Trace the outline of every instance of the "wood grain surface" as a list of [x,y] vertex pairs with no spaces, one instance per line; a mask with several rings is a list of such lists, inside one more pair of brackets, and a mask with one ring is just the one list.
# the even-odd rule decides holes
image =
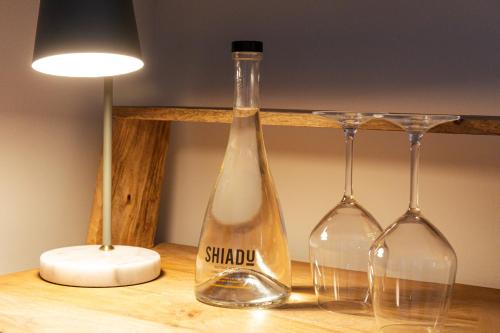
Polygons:
[[[114,119],[113,124],[112,200],[112,244],[118,244],[150,247],[154,245],[161,191],[163,185],[165,160],[168,147],[170,122],[158,121],[149,121],[133,119]],[[101,244],[102,234],[102,162],[98,171],[96,187],[87,238],[87,244]]]
[[[235,310],[212,307],[196,301],[194,294],[194,263],[196,248],[169,244],[160,244],[155,249],[161,254],[163,273],[157,280],[140,285],[115,288],[86,288],[66,287],[48,283],[40,279],[37,270],[33,270],[0,276],[0,333],[23,333],[68,332],[75,333],[184,332],[324,332],[361,333],[376,332],[374,319],[371,315],[359,316],[328,312],[316,307],[308,263],[293,262],[293,292],[290,303],[279,309],[265,310]],[[456,285],[445,332],[479,332],[494,333],[500,331],[500,290],[462,285]]]
[[[114,117],[128,119],[133,119],[167,121],[231,123],[232,115],[229,108],[176,107],[142,107],[114,106],[113,113]],[[340,128],[338,124],[334,121],[321,116],[312,114],[313,110],[295,110],[273,109],[263,109],[261,112],[262,125],[317,127]],[[429,132],[436,133],[461,134],[486,135],[500,135],[500,116],[485,116],[463,115],[461,119],[457,121],[436,126]],[[375,119],[361,126],[361,129],[373,130],[396,131],[402,131],[399,127],[384,120],[379,120]]]

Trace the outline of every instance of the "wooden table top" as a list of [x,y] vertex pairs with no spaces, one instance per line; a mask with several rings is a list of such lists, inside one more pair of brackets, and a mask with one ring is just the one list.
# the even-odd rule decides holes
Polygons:
[[[373,316],[356,316],[324,311],[316,306],[308,263],[293,262],[293,292],[289,304],[282,308],[269,310],[233,310],[209,306],[196,301],[194,294],[194,264],[196,248],[170,244],[160,244],[155,248],[162,256],[162,275],[155,281],[135,286],[112,288],[84,288],[66,287],[48,283],[40,279],[37,270],[33,270],[0,276],[0,333],[61,332],[69,333],[114,332],[126,333],[133,332],[285,332],[376,332]],[[500,332],[500,290],[462,285],[456,286],[447,324],[446,332]]]

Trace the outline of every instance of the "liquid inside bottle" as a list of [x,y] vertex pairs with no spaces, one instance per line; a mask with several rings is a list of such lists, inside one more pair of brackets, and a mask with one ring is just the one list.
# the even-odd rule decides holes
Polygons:
[[216,185],[209,201],[200,238],[196,266],[196,296],[199,301],[213,305],[236,308],[243,307],[266,307],[279,305],[287,301],[291,288],[290,261],[286,236],[278,199],[268,165],[259,116],[259,63],[262,58],[262,44],[257,42],[234,42],[233,47],[233,58],[235,62],[235,101],[229,139],[224,159]]

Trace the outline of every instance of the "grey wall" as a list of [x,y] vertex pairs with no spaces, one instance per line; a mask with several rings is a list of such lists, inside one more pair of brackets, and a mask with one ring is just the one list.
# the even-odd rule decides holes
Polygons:
[[[264,41],[265,54],[262,69],[262,103],[264,107],[287,108],[320,108],[394,112],[417,112],[500,115],[500,43],[500,4],[496,1],[385,1],[266,1],[238,2],[160,1],[157,13],[157,45],[155,81],[162,90],[156,103],[166,105],[215,105],[230,106],[232,102],[232,63],[229,52],[230,41],[236,39],[260,39]],[[459,259],[458,282],[500,287],[500,274],[496,246],[500,232],[500,159],[499,138],[429,134],[424,140],[421,182],[421,203],[426,216],[444,233],[455,248]],[[306,261],[308,234],[321,218],[341,197],[343,185],[343,146],[341,132],[329,129],[273,128],[265,128],[265,138],[271,165],[283,206],[292,256]],[[229,126],[206,124],[174,124],[158,239],[196,245],[206,204],[223,157]],[[387,226],[403,213],[408,203],[408,142],[402,133],[360,132],[356,143],[354,180],[355,192],[361,203],[375,215],[383,226]]]
[[262,39],[265,43],[265,60],[263,64],[263,105],[270,107],[351,108],[383,111],[396,109],[415,112],[445,112],[490,114],[498,111],[498,85],[500,69],[498,37],[500,33],[499,13],[500,7],[498,1],[415,1],[411,2],[391,1],[319,1],[297,0],[284,2],[271,0],[246,2],[208,1],[159,1],[157,41],[159,63],[156,69],[157,79],[164,84],[162,94],[163,101],[171,103],[197,102],[204,104],[231,103],[232,71],[228,50],[230,41],[236,39]]
[[99,139],[99,122],[92,110],[99,107],[99,83],[88,80],[56,79],[35,73],[30,67],[36,21],[37,5],[32,1],[9,1],[1,0],[0,5],[0,148],[1,155],[0,170],[0,273],[36,266],[39,253],[48,248],[81,242],[84,238],[86,220],[88,215],[95,177]]
[[[142,0],[135,3],[146,67],[138,73],[115,79],[115,104],[230,106],[232,101],[232,64],[228,50],[230,41],[236,39],[263,39],[265,46],[262,82],[262,102],[264,107],[293,108],[339,108],[365,111],[426,112],[500,115],[499,1],[416,1],[412,2],[322,1],[237,1]],[[0,203],[0,273],[35,267],[39,253],[49,248],[80,243],[84,240],[91,205],[100,146],[102,83],[99,79],[52,78],[35,72],[30,68],[38,2],[32,0],[0,1]],[[457,251],[459,262],[458,282],[500,287],[500,273],[496,245],[500,231],[500,155],[498,138],[431,134],[425,137],[421,186],[422,206],[427,217],[445,234]],[[271,165],[283,206],[292,254],[295,259],[306,259],[309,232],[319,220],[340,198],[343,184],[343,150],[341,133],[335,129],[265,128],[265,137]],[[229,126],[202,124],[174,124],[159,222],[158,240],[196,245],[206,203],[223,157]],[[362,132],[356,142],[355,191],[360,201],[386,226],[402,213],[407,205],[408,179],[407,141],[402,133]]]
[[[0,0],[0,231],[0,274],[30,268],[37,267],[40,253],[53,247],[81,244],[85,239],[95,185],[98,160],[101,149],[102,79],[81,79],[47,76],[31,70],[31,61],[39,1],[27,0]],[[129,103],[145,104],[151,91],[149,81],[151,67],[147,66],[143,72],[117,79],[116,100],[124,96],[134,96],[125,100]],[[137,16],[146,62],[150,63],[155,27],[153,14],[155,2],[142,0],[137,7]]]

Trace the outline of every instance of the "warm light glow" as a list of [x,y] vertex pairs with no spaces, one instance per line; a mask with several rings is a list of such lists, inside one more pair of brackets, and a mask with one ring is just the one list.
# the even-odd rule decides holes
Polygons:
[[47,74],[59,76],[78,77],[93,77],[114,76],[129,73],[141,69],[144,65],[143,61],[134,57],[124,55],[108,53],[70,53],[50,56],[38,59],[32,63],[32,68],[37,71]]
[[306,298],[302,295],[295,292],[292,292],[289,298],[289,302],[293,304],[294,303],[299,302],[303,302],[305,299]]
[[[267,312],[267,311],[260,309],[255,309],[250,312],[253,320],[257,321],[257,325],[259,323],[266,318]],[[255,324],[255,323],[256,322],[252,323]]]

